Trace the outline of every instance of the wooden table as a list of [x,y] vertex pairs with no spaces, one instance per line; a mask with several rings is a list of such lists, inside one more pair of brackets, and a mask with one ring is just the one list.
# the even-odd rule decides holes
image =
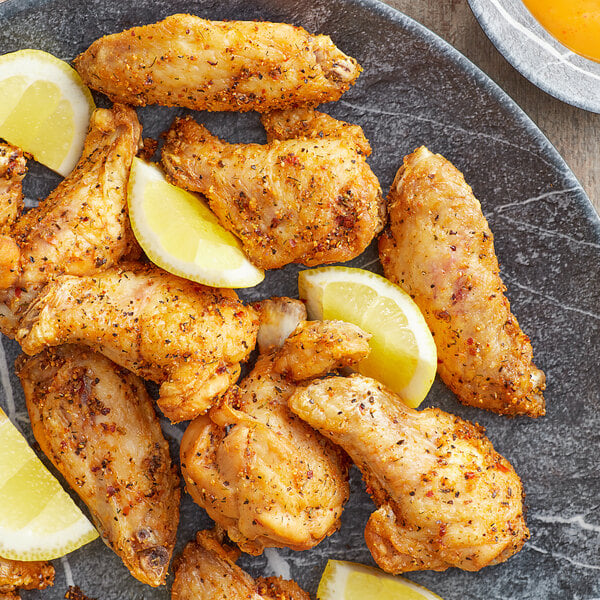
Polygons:
[[540,128],[565,159],[585,189],[596,210],[600,213],[600,114],[591,113],[568,105],[543,92],[518,73],[499,53],[483,32],[472,13],[466,0],[384,0],[390,5],[418,21],[445,39],[484,71],[512,97]]

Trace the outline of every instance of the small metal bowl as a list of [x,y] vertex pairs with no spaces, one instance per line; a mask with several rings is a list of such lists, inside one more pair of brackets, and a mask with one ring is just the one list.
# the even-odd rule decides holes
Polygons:
[[600,113],[600,64],[582,57],[565,47],[546,31],[529,12],[521,0],[468,0],[472,11],[486,34],[501,53],[520,73],[544,91],[565,102],[589,111]]

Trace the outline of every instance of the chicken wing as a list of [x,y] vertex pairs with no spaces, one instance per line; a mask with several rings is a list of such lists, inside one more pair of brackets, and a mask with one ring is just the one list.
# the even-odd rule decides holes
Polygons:
[[22,181],[27,170],[26,162],[26,158],[20,149],[5,143],[0,143],[0,234],[9,234],[13,224],[23,209],[22,186]]
[[188,420],[207,410],[213,400],[224,392],[237,378],[240,371],[239,362],[247,357],[255,345],[258,321],[255,311],[241,303],[233,290],[210,288],[169,274],[151,265],[129,263],[108,269],[96,276],[78,277],[63,275],[47,284],[22,319],[16,337],[27,354],[36,354],[46,347],[69,343],[83,344],[100,352],[115,362],[142,377],[161,384],[158,404],[165,415],[173,421]]
[[422,311],[435,339],[438,352],[438,373],[462,403],[508,415],[542,416],[545,412],[544,398],[545,376],[532,362],[532,348],[529,338],[522,332],[506,298],[493,243],[493,237],[480,205],[461,173],[445,159],[422,147],[404,159],[404,165],[399,169],[389,195],[390,228],[379,240],[380,257],[386,277],[404,288],[413,298]]
[[41,590],[53,585],[55,572],[54,568],[50,563],[39,561],[25,562],[7,559],[0,557],[0,600],[18,600],[19,596],[18,589],[37,589]]
[[357,62],[337,49],[328,36],[313,36],[302,28],[280,23],[229,21],[225,22],[211,21],[187,14],[175,14],[158,23],[134,28],[98,39],[73,62],[87,86],[106,94],[114,101],[140,106],[156,103],[167,106],[180,106],[198,110],[225,111],[263,111],[306,104],[314,105],[338,99],[356,81],[361,69]]
[[196,540],[187,544],[177,564],[171,600],[310,600],[309,595],[300,588],[295,582],[274,577],[254,579],[235,564],[240,552],[231,545],[224,543],[215,531],[199,531],[196,536]]
[[288,547],[298,550],[309,549],[337,530],[342,509],[349,495],[346,464],[339,450],[290,412],[286,402],[298,385],[294,382],[296,359],[314,358],[312,371],[302,364],[300,378],[320,376],[338,367],[364,358],[369,352],[367,336],[355,326],[340,322],[302,322],[281,348],[260,356],[250,375],[227,393],[220,405],[191,423],[185,433],[181,445],[182,470],[188,492],[246,553],[259,554],[267,547]]
[[341,125],[339,138],[331,134],[322,137],[275,140],[268,144],[227,144],[190,118],[176,120],[168,133],[162,155],[162,161],[170,180],[181,187],[204,194],[208,199],[211,208],[223,226],[240,238],[244,252],[254,264],[265,269],[277,268],[295,262],[310,266],[352,259],[361,253],[383,226],[384,210],[378,181],[356,146],[355,135],[347,135],[345,124]]
[[261,121],[266,131],[268,143],[278,140],[286,140],[302,138],[309,139],[320,139],[327,138],[342,139],[353,144],[355,148],[360,154],[368,157],[371,153],[371,147],[360,126],[338,120],[325,113],[319,112],[309,108],[299,108],[295,109],[277,110],[261,115]]
[[347,452],[361,471],[378,509],[371,516],[365,530],[365,539],[376,562],[384,570],[395,573],[426,569],[441,570],[454,566],[471,572],[506,560],[520,549],[529,535],[523,516],[521,481],[508,461],[495,451],[482,428],[435,408],[417,411],[404,406],[396,395],[374,380],[358,375],[347,378],[337,377],[313,382],[295,392],[288,401],[291,410]]
[[13,338],[19,317],[44,284],[60,274],[85,275],[98,272],[116,263],[124,256],[133,257],[139,255],[139,248],[131,231],[127,214],[127,186],[131,164],[139,145],[141,129],[135,113],[131,108],[115,104],[112,110],[98,109],[93,113],[81,160],[71,174],[37,207],[20,216],[10,229],[10,235],[0,235],[0,330]]
[[88,507],[106,544],[116,552],[134,577],[152,586],[164,585],[174,545],[179,518],[179,481],[150,398],[141,379],[100,355],[80,346],[62,346],[31,357],[21,356],[16,365],[17,373],[21,380],[34,435],[42,450]]

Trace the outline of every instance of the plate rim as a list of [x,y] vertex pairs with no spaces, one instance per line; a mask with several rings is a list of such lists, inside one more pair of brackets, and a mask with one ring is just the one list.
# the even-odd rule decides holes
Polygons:
[[[488,11],[492,9],[492,5],[480,0],[467,0],[471,10],[482,30],[498,51],[520,74],[537,87],[554,98],[580,109],[595,113],[600,115],[600,99],[595,104],[592,100],[584,100],[574,94],[570,94],[564,89],[553,86],[551,79],[538,76],[537,71],[529,65],[526,54],[522,54],[513,50],[510,45],[507,45],[502,37],[490,23],[491,19],[488,18]],[[569,52],[569,49],[544,30],[543,31],[544,37],[543,41],[558,51]],[[600,97],[600,80],[597,86],[599,99]],[[586,61],[585,58],[572,53],[576,57]]]

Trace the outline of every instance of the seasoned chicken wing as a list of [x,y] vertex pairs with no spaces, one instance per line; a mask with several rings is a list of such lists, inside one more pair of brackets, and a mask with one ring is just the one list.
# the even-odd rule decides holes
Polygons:
[[239,362],[247,358],[255,344],[258,322],[255,311],[241,303],[233,290],[210,288],[169,274],[151,265],[128,263],[104,271],[95,276],[79,277],[64,275],[47,284],[22,319],[16,337],[27,354],[36,354],[46,347],[69,343],[83,344],[100,352],[118,364],[145,378],[161,384],[158,404],[165,415],[173,421],[188,420],[206,411],[216,397],[220,396],[237,378],[240,371]]
[[365,539],[376,562],[384,570],[395,573],[426,569],[441,570],[454,566],[471,572],[506,560],[521,548],[528,536],[523,514],[521,481],[508,461],[497,453],[481,428],[457,417],[434,408],[416,411],[403,405],[398,396],[374,380],[358,375],[347,378],[335,377],[314,382],[297,390],[288,400],[291,410],[347,452],[361,471],[378,509],[370,517],[365,532]]
[[20,597],[18,591],[20,589],[37,589],[41,590],[53,585],[55,572],[54,568],[49,562],[38,561],[26,562],[7,559],[0,557],[0,600],[16,600]]
[[275,140],[268,144],[229,144],[210,134],[207,129],[190,118],[176,119],[168,134],[161,158],[170,181],[181,187],[204,194],[208,199],[211,208],[223,226],[240,238],[244,252],[254,264],[265,269],[277,268],[295,262],[310,266],[352,259],[361,253],[383,226],[384,209],[378,181],[356,144],[356,135],[347,135],[347,124],[340,124],[340,137],[329,134],[322,137]]
[[181,106],[198,110],[227,111],[263,111],[306,104],[314,105],[338,99],[356,80],[361,70],[357,62],[337,49],[328,36],[313,36],[300,27],[278,23],[230,21],[225,22],[211,21],[187,14],[175,14],[158,23],[134,28],[98,39],[73,63],[87,85],[106,94],[114,101],[140,106],[156,103],[167,106]]
[[269,144],[275,140],[286,140],[302,138],[314,139],[333,138],[341,138],[352,144],[360,154],[368,157],[371,153],[371,147],[360,126],[338,120],[325,113],[319,112],[311,108],[296,108],[298,109],[275,110],[261,115],[261,121],[265,129]]
[[22,181],[27,171],[26,158],[20,149],[9,144],[4,143],[0,143],[0,234],[9,234],[13,224],[23,209],[22,186]]
[[342,509],[349,495],[346,464],[339,450],[290,412],[286,402],[296,388],[295,376],[302,379],[323,375],[338,367],[364,358],[369,352],[367,336],[355,326],[340,322],[302,322],[281,348],[260,356],[250,375],[227,393],[220,405],[191,423],[185,433],[181,445],[182,470],[188,492],[246,553],[259,554],[267,547],[288,547],[298,550],[309,549],[337,530]]
[[389,195],[390,228],[379,240],[380,257],[386,277],[404,288],[413,298],[422,311],[435,339],[439,358],[438,373],[462,403],[508,415],[542,416],[546,411],[542,392],[545,387],[545,375],[532,363],[532,347],[529,339],[521,330],[504,293],[506,288],[501,280],[491,232],[480,205],[461,173],[445,159],[422,147],[404,159],[404,165],[399,169]]
[[134,577],[152,586],[164,585],[174,545],[179,518],[179,481],[150,398],[141,379],[99,354],[81,346],[63,346],[56,349],[47,350],[33,357],[20,356],[16,369],[22,383],[34,435],[42,450],[89,508],[95,523],[107,545],[118,554]]
[[[71,174],[38,206],[21,215],[10,229],[10,235],[0,235],[0,331],[13,338],[20,316],[44,284],[60,274],[85,275],[96,273],[116,263],[124,256],[138,256],[139,249],[131,231],[127,214],[127,186],[131,164],[139,145],[141,129],[135,113],[131,108],[116,104],[112,109],[98,109],[93,113],[81,160]],[[7,204],[0,194],[0,205]]]
[[274,577],[254,579],[235,564],[240,552],[233,546],[224,542],[216,532],[204,530],[197,533],[196,540],[187,544],[180,559],[177,561],[175,579],[172,590],[171,600],[309,600],[309,595],[300,588],[295,582]]

